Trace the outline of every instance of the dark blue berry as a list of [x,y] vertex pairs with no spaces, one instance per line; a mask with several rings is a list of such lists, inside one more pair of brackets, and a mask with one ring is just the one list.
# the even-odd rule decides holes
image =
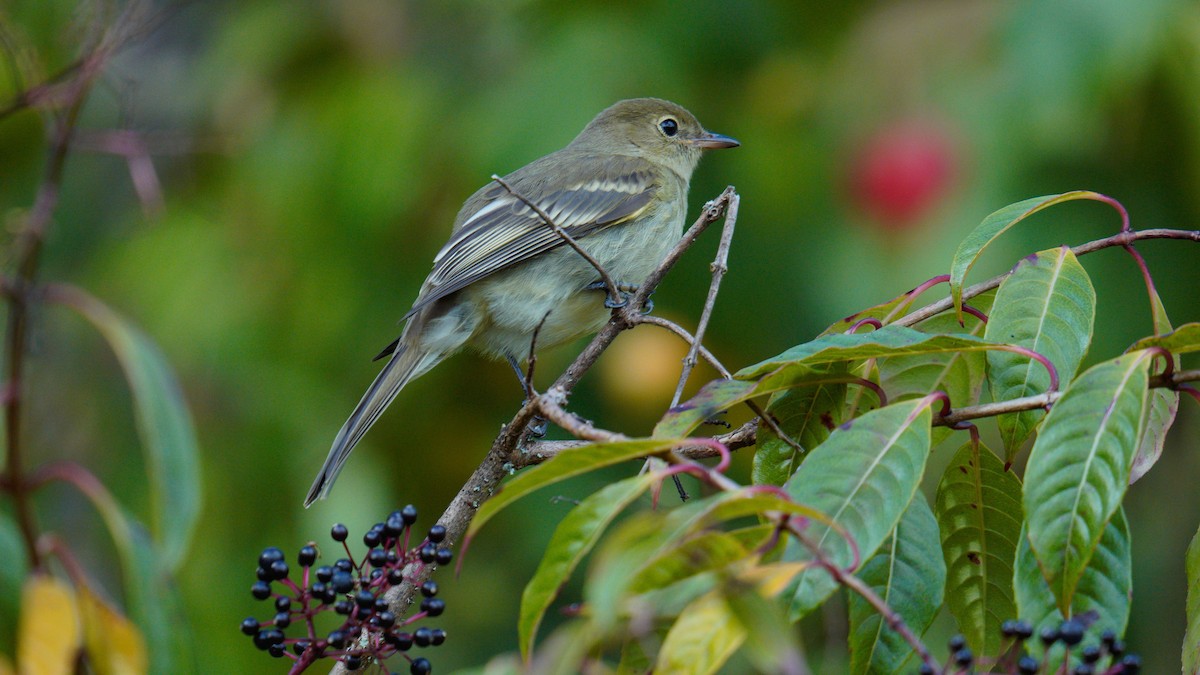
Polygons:
[[419,549],[418,554],[419,557],[422,562],[428,564],[433,563],[436,558],[437,548],[431,544],[425,544]]
[[1085,663],[1079,663],[1072,671],[1072,675],[1095,675],[1095,670],[1093,665]]
[[1081,660],[1085,663],[1092,664],[1096,663],[1101,657],[1103,653],[1101,647],[1097,645],[1087,645],[1081,650],[1080,655]]
[[256,568],[256,578],[261,581],[268,581],[268,582],[273,580],[273,575],[269,568],[265,568],[261,567]]
[[316,577],[318,581],[327,583],[332,579],[333,573],[333,568],[330,566],[322,566],[316,569]]
[[440,629],[433,629],[431,632],[431,645],[436,646],[443,644],[446,638],[446,634],[444,630]]
[[393,612],[386,610],[378,611],[375,618],[380,627],[386,629],[391,627],[395,624],[396,618]]
[[354,604],[346,600],[340,600],[335,605],[335,612],[340,615],[349,615],[353,610]]
[[277,658],[281,657],[285,655],[285,646],[282,644],[273,644],[268,647],[268,653],[273,657]]
[[412,637],[415,644],[419,647],[426,647],[430,645],[432,640],[432,629],[426,627],[422,627],[415,630]]
[[305,546],[300,549],[297,560],[299,565],[302,567],[310,567],[315,563],[317,556],[317,552],[316,547],[310,544]]
[[348,573],[340,570],[334,573],[330,586],[336,593],[349,593],[353,588],[354,584],[352,576]]
[[414,639],[412,635],[406,632],[402,632],[394,634],[394,638],[392,644],[396,647],[398,651],[407,651],[414,645]]
[[368,609],[373,608],[375,601],[375,596],[370,591],[364,590],[359,590],[355,597],[355,601],[358,606],[363,609]]
[[1124,654],[1126,647],[1125,643],[1120,639],[1114,641],[1112,645],[1109,647],[1109,651],[1114,657],[1118,657]]
[[260,627],[258,620],[252,617],[248,617],[241,622],[241,632],[249,636],[255,635],[258,631]]
[[1048,646],[1058,641],[1060,636],[1058,627],[1049,626],[1042,629],[1039,634],[1039,638],[1044,645]]
[[445,538],[447,533],[446,529],[443,525],[437,524],[431,527],[427,536],[428,540],[433,543],[441,543]]
[[970,649],[965,647],[956,651],[953,656],[955,663],[962,668],[967,668],[973,663],[974,655]]
[[948,643],[948,650],[952,653],[962,649],[966,646],[966,640],[964,636],[960,634],[958,634],[951,637]]
[[447,565],[452,561],[453,555],[452,550],[445,548],[439,548],[436,552],[436,562],[440,565]]
[[432,666],[428,660],[422,657],[413,660],[410,667],[410,673],[413,675],[429,675],[432,671]]
[[340,649],[344,647],[346,639],[345,633],[339,630],[335,630],[328,634],[327,640],[328,644],[335,649]]
[[319,581],[312,584],[310,588],[310,592],[313,598],[321,598],[325,592],[328,585],[324,582]]
[[1028,655],[1024,655],[1019,660],[1017,664],[1017,672],[1021,675],[1036,675],[1040,669],[1040,665],[1036,658]]
[[418,515],[417,509],[413,505],[409,504],[404,507],[400,512],[403,519],[407,525],[411,525],[416,522]]
[[281,580],[287,578],[289,572],[289,568],[286,562],[282,559],[271,563],[270,567],[268,568],[273,578],[277,580]]
[[400,585],[403,581],[403,573],[401,569],[397,568],[389,569],[387,576],[387,583],[391,586],[395,586]]
[[265,600],[271,596],[270,586],[268,582],[260,580],[254,583],[251,590],[253,597],[259,600]]
[[445,606],[445,602],[438,598],[425,598],[420,605],[420,609],[428,614],[428,616],[435,617],[440,615],[444,612]]
[[279,629],[287,628],[290,624],[290,614],[287,612],[279,612],[274,617],[273,622],[276,628],[281,628]]
[[347,655],[342,660],[347,670],[352,671],[357,670],[361,667],[362,663],[361,657],[357,655]]
[[303,654],[308,648],[310,644],[308,640],[298,640],[297,642],[293,643],[292,647],[293,653],[299,656]]
[[256,648],[264,651],[268,649],[272,643],[269,638],[267,630],[261,630],[255,633],[253,641]]
[[1001,632],[1004,637],[1013,637],[1016,635],[1017,621],[1009,619],[1002,622],[1001,627]]
[[918,675],[936,675],[935,669],[931,666],[923,662],[918,669]]
[[384,597],[380,597],[375,600],[373,608],[375,612],[381,612],[386,611],[390,608],[388,602]]
[[1117,641],[1117,634],[1111,629],[1105,629],[1101,635],[1101,643],[1105,649],[1110,650],[1115,642]]
[[437,583],[434,581],[430,580],[423,583],[420,590],[423,596],[428,597],[433,597],[437,595],[439,589]]
[[348,573],[354,570],[355,567],[352,561],[346,558],[341,558],[336,561],[334,565],[335,571],[342,571]]
[[275,607],[278,612],[286,612],[290,610],[291,602],[291,598],[287,596],[279,596],[275,602]]
[[389,515],[385,523],[385,527],[384,532],[389,538],[396,539],[402,534],[406,524],[400,511],[395,511]]
[[1014,636],[1019,640],[1022,641],[1029,639],[1033,635],[1034,629],[1033,625],[1029,621],[1019,620],[1016,624]]
[[376,568],[381,567],[387,563],[387,553],[384,549],[374,548],[368,554],[368,562],[371,566]]
[[1121,670],[1117,671],[1123,675],[1135,675],[1140,672],[1142,664],[1140,657],[1134,654],[1130,654],[1123,657],[1120,662]]
[[332,526],[330,534],[331,538],[338,542],[344,542],[348,537],[348,529],[344,524],[338,523]]
[[372,529],[363,535],[363,543],[369,548],[377,547],[382,542],[382,533],[380,530]]
[[268,570],[273,562],[284,560],[284,554],[278,547],[269,547],[264,549],[258,560],[258,566]]
[[1069,647],[1079,644],[1082,640],[1086,629],[1083,623],[1075,619],[1069,619],[1060,624],[1058,631],[1061,641]]

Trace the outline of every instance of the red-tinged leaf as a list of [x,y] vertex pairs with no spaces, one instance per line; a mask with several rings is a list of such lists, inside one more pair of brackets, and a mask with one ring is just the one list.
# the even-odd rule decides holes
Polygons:
[[960,320],[962,316],[961,307],[964,280],[966,275],[985,249],[1003,233],[1024,219],[1048,207],[1068,201],[1084,199],[1109,202],[1109,198],[1091,191],[1073,191],[1060,194],[1032,198],[1006,206],[988,215],[960,244],[954,255],[951,266],[950,281],[951,294]]
[[540,622],[559,590],[582,559],[589,552],[611,522],[622,510],[646,491],[659,478],[652,473],[647,472],[607,486],[585,499],[568,513],[558,525],[534,576],[524,589],[518,623],[519,645],[523,657],[528,659]]
[[[1094,325],[1096,296],[1088,275],[1068,247],[1062,247],[1042,252],[1022,260],[1000,287],[984,335],[989,341],[1013,344],[1044,355],[1053,364],[1061,382],[1069,382],[1074,376],[1090,344]],[[986,356],[993,401],[1003,401],[1044,393],[1050,388],[1050,374],[1042,364],[1022,354],[1006,351],[992,351]],[[1006,460],[1010,464],[1046,413],[1042,409],[1000,415],[998,419]]]

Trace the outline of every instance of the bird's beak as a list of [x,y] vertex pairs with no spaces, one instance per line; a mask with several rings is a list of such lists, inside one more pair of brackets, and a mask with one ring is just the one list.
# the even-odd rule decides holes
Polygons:
[[705,131],[703,135],[689,141],[692,144],[703,149],[710,149],[731,148],[740,146],[739,141],[730,137],[710,132]]

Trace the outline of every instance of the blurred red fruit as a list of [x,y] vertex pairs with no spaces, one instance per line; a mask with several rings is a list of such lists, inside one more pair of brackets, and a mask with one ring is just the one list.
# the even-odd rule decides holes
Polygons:
[[956,148],[947,131],[928,122],[906,121],[889,125],[867,138],[853,158],[849,169],[848,186],[852,203],[886,229],[905,229],[926,217],[947,193],[952,185],[957,165]]

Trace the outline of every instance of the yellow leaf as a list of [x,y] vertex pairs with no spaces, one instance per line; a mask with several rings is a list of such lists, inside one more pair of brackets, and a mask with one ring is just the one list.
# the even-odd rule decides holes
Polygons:
[[17,658],[20,675],[69,675],[74,672],[74,664],[80,643],[80,633],[73,595],[69,586],[50,576],[36,575],[30,577],[24,584],[22,592]]
[[760,586],[761,592],[768,597],[776,595],[786,588],[794,577],[811,564],[807,562],[780,562],[754,566],[744,571],[739,575],[741,579]]
[[12,664],[7,657],[0,653],[0,675],[14,675],[15,671]]
[[85,643],[90,661],[97,675],[142,675],[148,671],[148,663],[144,639],[136,627],[124,616],[86,588],[80,588],[76,594],[83,622]]
[[667,633],[658,656],[656,672],[665,673],[693,673],[701,675],[716,673],[746,638],[745,629],[730,611],[722,594],[717,591],[711,591],[690,603]]

